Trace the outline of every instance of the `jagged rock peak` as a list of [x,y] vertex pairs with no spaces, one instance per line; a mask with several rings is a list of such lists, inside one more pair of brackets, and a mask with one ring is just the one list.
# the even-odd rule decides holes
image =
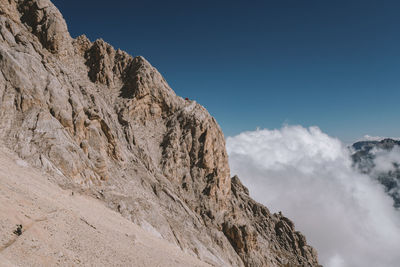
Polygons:
[[33,166],[43,169],[58,179],[59,184],[96,197],[131,221],[205,262],[215,266],[318,266],[316,251],[306,244],[304,236],[294,230],[294,224],[283,216],[271,214],[268,209],[252,200],[247,189],[241,183],[238,177],[231,178],[224,136],[218,124],[206,109],[193,100],[186,100],[176,95],[159,72],[143,57],[133,57],[120,50],[116,50],[101,39],[92,42],[85,36],[71,38],[61,14],[49,0],[0,0],[0,141]]
[[58,9],[48,0],[21,0],[17,2],[17,6],[22,15],[20,18],[21,22],[25,24],[33,34],[37,36],[43,46],[51,52],[65,56],[67,55],[71,55],[72,51],[72,43],[71,45],[72,38],[70,37],[66,23]]

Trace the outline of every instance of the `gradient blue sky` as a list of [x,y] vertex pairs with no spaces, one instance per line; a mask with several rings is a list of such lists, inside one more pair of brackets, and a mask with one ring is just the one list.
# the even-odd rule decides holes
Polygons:
[[52,0],[64,15],[73,38],[84,33],[92,40],[100,38],[134,55],[143,55],[161,72],[178,95],[196,100],[207,108],[220,124],[226,136],[234,135],[246,130],[253,130],[257,127],[266,128],[280,128],[282,124],[316,125],[329,134],[338,137],[345,142],[350,142],[366,134],[384,136],[400,136],[400,104],[400,1],[370,0],[331,0],[217,1],[134,1]]

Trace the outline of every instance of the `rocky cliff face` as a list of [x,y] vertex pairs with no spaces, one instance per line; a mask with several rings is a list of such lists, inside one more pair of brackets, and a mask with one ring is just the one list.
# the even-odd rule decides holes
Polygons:
[[318,266],[316,251],[306,244],[305,237],[294,229],[294,223],[280,214],[271,214],[268,209],[252,200],[247,190],[236,177],[231,178],[223,133],[217,123],[200,104],[177,97],[157,70],[142,57],[132,57],[123,51],[117,50],[102,40],[89,41],[84,35],[74,39],[69,35],[66,24],[59,11],[49,0],[0,0],[0,137],[2,142],[31,164],[57,176],[61,185],[101,199],[108,206],[145,229],[179,247],[186,253],[194,255],[204,262],[217,266]]

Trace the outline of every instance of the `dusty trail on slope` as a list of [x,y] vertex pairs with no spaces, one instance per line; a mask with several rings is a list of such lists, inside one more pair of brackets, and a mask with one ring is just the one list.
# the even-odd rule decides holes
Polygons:
[[[0,146],[0,266],[53,266],[57,265],[106,266],[206,266],[207,265],[184,253],[176,247],[148,233],[133,223],[125,219],[119,214],[109,209],[95,199],[71,191],[62,189],[51,181],[51,177],[31,167]],[[18,223],[23,225],[23,233],[19,236],[13,233]]]

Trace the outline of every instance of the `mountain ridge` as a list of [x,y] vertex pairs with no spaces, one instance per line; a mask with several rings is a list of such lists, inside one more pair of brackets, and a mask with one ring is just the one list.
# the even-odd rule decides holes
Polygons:
[[110,208],[120,213],[127,219],[145,228],[206,263],[217,266],[318,266],[317,252],[306,244],[305,237],[294,229],[294,223],[280,214],[271,214],[268,209],[250,198],[246,189],[237,177],[231,179],[223,133],[216,121],[205,108],[195,102],[176,96],[160,73],[143,57],[133,57],[120,50],[116,50],[101,39],[92,42],[83,35],[74,39],[69,35],[66,23],[57,8],[48,0],[1,0],[0,13],[0,82],[0,139],[6,146],[32,165],[65,178],[58,181],[65,188],[73,188],[100,199]]
[[[398,159],[384,159],[388,164],[393,165],[387,170],[376,170],[376,159],[380,157],[380,153],[386,154],[400,148],[400,140],[389,138],[383,138],[382,140],[372,141],[361,141],[357,142],[352,145],[353,152],[352,155],[353,166],[364,174],[368,174],[373,179],[379,182],[384,188],[386,193],[393,199],[395,208],[400,208],[400,163]],[[387,161],[391,160],[391,162]]]

